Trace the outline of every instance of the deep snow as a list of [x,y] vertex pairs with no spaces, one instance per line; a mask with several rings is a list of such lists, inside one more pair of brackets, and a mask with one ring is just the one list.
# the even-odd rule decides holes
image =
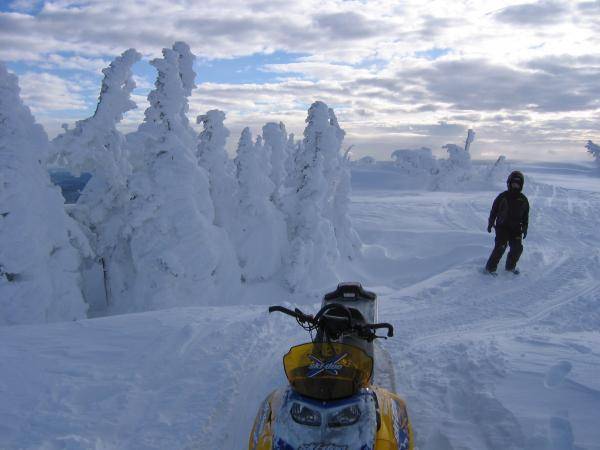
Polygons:
[[[380,316],[395,325],[396,337],[382,343],[393,358],[398,392],[407,399],[419,449],[446,450],[526,449],[531,450],[600,449],[600,250],[597,243],[600,218],[600,179],[591,175],[591,166],[520,164],[527,177],[525,192],[533,208],[519,277],[503,273],[493,279],[478,273],[492,247],[492,237],[485,232],[488,210],[497,191],[437,192],[409,189],[394,183],[393,170],[378,164],[354,168],[351,218],[364,244],[363,255],[342,269],[341,278],[359,281],[380,295]],[[280,359],[290,346],[308,338],[292,319],[267,315],[265,305],[298,300],[306,310],[316,310],[315,299],[296,299],[265,283],[245,292],[239,302],[245,306],[191,307],[63,323],[0,328],[0,449],[244,449],[258,403],[275,387],[285,382]]]

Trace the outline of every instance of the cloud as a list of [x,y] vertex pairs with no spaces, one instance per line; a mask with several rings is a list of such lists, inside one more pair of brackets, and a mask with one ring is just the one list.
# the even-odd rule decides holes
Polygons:
[[419,79],[434,101],[449,103],[453,109],[486,111],[503,110],[534,110],[544,112],[591,110],[600,107],[600,85],[596,82],[600,76],[600,67],[577,68],[564,65],[549,65],[542,60],[530,62],[529,66],[538,70],[517,69],[506,65],[493,64],[484,60],[453,60],[437,62],[426,68],[408,71],[399,75]]
[[569,9],[566,5],[552,1],[540,1],[536,3],[529,3],[506,7],[494,15],[496,20],[514,25],[535,26],[541,26],[553,24],[562,21]]
[[594,1],[589,1],[581,2],[577,4],[577,9],[585,14],[598,15],[600,14],[600,0],[596,0]]
[[14,0],[9,4],[9,8],[16,11],[23,12],[32,12],[38,9],[43,2],[42,0]]
[[313,19],[318,29],[327,31],[330,37],[349,40],[360,39],[386,34],[391,31],[390,24],[380,20],[369,19],[362,15],[351,11],[341,12],[323,14],[317,14]]
[[47,73],[35,73],[29,72],[19,76],[19,83],[21,90],[21,96],[27,106],[35,113],[47,113],[53,111],[78,110],[83,111],[89,109],[89,107],[80,91],[81,89],[78,85],[72,84],[60,77]]
[[[191,100],[191,116],[215,107],[225,110],[234,136],[246,124],[256,133],[267,120],[283,120],[291,131],[301,134],[308,105],[318,98],[335,107],[346,131],[348,142],[375,149],[425,145],[433,147],[461,134],[464,127],[473,126],[478,130],[478,145],[513,145],[520,148],[524,138],[529,144],[523,149],[532,153],[535,145],[564,140],[565,152],[577,133],[600,141],[600,133],[588,122],[598,120],[600,49],[596,18],[600,10],[600,1],[563,2],[545,1],[516,4],[512,1],[491,0],[484,2],[436,2],[380,0],[304,0],[300,3],[281,0],[208,0],[200,4],[190,0],[127,2],[112,0],[60,0],[43,3],[18,0],[9,12],[0,12],[0,56],[23,77],[24,92],[44,124],[56,128],[54,122],[85,118],[96,101],[101,78],[100,69],[129,46],[139,49],[146,59],[136,67],[138,110],[127,115],[123,127],[132,130],[143,117],[145,96],[152,87],[154,72],[146,63],[176,40],[186,40],[203,63],[197,65],[199,86]],[[213,58],[237,60],[255,65],[241,77],[219,77],[218,70],[235,70],[239,65],[215,64],[208,83],[203,82],[203,73]],[[283,60],[270,56],[284,54]]]

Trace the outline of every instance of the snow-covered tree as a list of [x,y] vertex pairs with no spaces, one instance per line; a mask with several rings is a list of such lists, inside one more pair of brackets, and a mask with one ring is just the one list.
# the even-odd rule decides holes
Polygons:
[[77,122],[74,128],[66,131],[54,139],[53,146],[62,166],[75,173],[88,172],[93,176],[85,187],[72,214],[86,231],[96,255],[102,259],[106,274],[120,269],[111,267],[119,262],[112,259],[115,248],[120,245],[119,233],[124,225],[124,208],[129,201],[127,181],[131,171],[124,136],[116,128],[126,112],[137,107],[130,97],[135,85],[131,68],[142,56],[133,49],[129,49],[111,63],[109,67],[103,69],[104,77],[95,113],[91,117]]
[[328,108],[330,128],[322,144],[325,151],[324,173],[329,185],[329,191],[326,198],[325,215],[333,223],[338,253],[350,259],[355,256],[361,245],[358,235],[353,228],[349,215],[349,211],[351,188],[351,173],[349,157],[350,146],[343,155],[341,149],[345,133],[340,125],[333,109]]
[[286,149],[286,159],[284,163],[286,176],[283,183],[283,187],[282,191],[284,196],[287,191],[296,187],[295,173],[297,173],[296,160],[300,152],[300,148],[302,141],[296,141],[294,133],[290,133],[287,138]]
[[471,129],[469,129],[465,143],[465,147],[464,148],[465,152],[469,154],[470,156],[470,147],[475,138],[475,132]]
[[323,213],[333,224],[335,215],[334,204],[334,200],[340,178],[342,159],[341,148],[345,133],[341,128],[332,108],[328,108],[328,126],[321,132],[320,139],[320,147],[324,157],[323,171],[328,187],[326,194]]
[[[196,87],[195,80],[196,74],[193,68],[195,57],[187,43],[179,41],[175,43],[172,48],[177,54],[177,59],[179,75],[184,94],[186,98],[190,97],[192,92]],[[181,105],[180,116],[182,126],[180,139],[184,140],[186,147],[194,149],[197,144],[197,134],[190,125],[187,115],[189,111],[189,105],[187,100]]]
[[472,165],[470,153],[470,147],[475,137],[473,130],[469,129],[465,143],[462,147],[455,144],[447,144],[442,147],[448,152],[448,158],[438,160],[439,170],[433,184],[434,189],[450,189],[454,190],[458,186],[471,182],[477,174]]
[[287,240],[286,225],[283,215],[271,200],[271,196],[275,186],[270,177],[271,167],[268,154],[259,135],[256,143],[252,143],[252,137],[249,129],[245,128],[242,132],[239,142],[235,162],[238,184],[238,205],[239,217],[238,230],[236,238],[236,248],[245,281],[265,280],[271,278],[281,269]]
[[371,156],[368,155],[361,158],[357,161],[356,160],[356,165],[363,166],[367,166],[374,165],[376,162],[375,158]]
[[325,213],[329,184],[325,176],[325,154],[328,150],[327,146],[337,139],[335,127],[331,126],[329,108],[322,102],[315,102],[310,107],[306,121],[307,126],[304,132],[304,138],[295,159],[294,187],[286,200],[288,231],[290,248],[286,278],[292,289],[299,289],[304,283],[317,284],[329,281],[334,277],[333,266],[339,254],[337,248],[333,224]]
[[158,72],[155,88],[148,96],[150,105],[145,112],[145,118],[138,130],[127,137],[132,159],[135,163],[129,185],[132,193],[129,208],[129,225],[123,232],[130,245],[123,251],[131,259],[131,270],[121,275],[118,292],[113,292],[114,300],[113,311],[127,311],[153,309],[178,305],[221,303],[232,297],[227,289],[235,288],[239,275],[235,256],[227,247],[228,240],[224,230],[214,226],[214,210],[209,191],[207,172],[198,165],[195,153],[196,140],[185,115],[188,109],[187,98],[193,86],[191,63],[193,56],[185,44],[176,44],[173,49],[163,49],[163,57],[150,61]]
[[281,121],[279,124],[271,122],[262,127],[262,134],[267,152],[270,156],[270,160],[271,170],[270,177],[274,185],[274,189],[272,195],[272,199],[276,205],[280,205],[283,187],[286,176],[286,162],[288,158],[288,137],[285,126]]
[[333,200],[333,223],[339,252],[344,257],[348,259],[354,258],[360,250],[361,242],[357,232],[353,228],[349,213],[351,188],[351,168],[348,148],[343,156],[341,162],[339,169],[339,178]]
[[406,175],[435,175],[439,170],[437,161],[430,148],[423,147],[419,149],[399,149],[392,152],[391,157],[397,167],[401,169],[402,173]]
[[4,65],[0,63],[0,325],[32,323],[79,319],[86,316],[87,306],[82,295],[79,271],[81,263],[80,250],[89,252],[85,238],[65,212],[63,199],[58,188],[52,185],[47,171],[46,162],[49,155],[49,144],[47,136],[42,127],[36,123],[28,108],[22,102],[16,76],[9,73]]
[[503,186],[508,176],[511,171],[511,168],[505,156],[501,154],[498,158],[493,165],[490,166],[487,173],[487,180],[493,183],[497,183],[501,182]]
[[447,144],[442,147],[447,150],[449,157],[446,169],[452,170],[453,169],[459,169],[470,170],[471,166],[470,147],[475,138],[475,132],[469,128],[464,147],[453,144]]
[[600,170],[600,146],[594,143],[590,140],[587,141],[586,147],[587,151],[594,157],[598,167]]
[[76,122],[75,128],[66,131],[54,139],[53,143],[60,162],[71,171],[78,174],[85,171],[92,173],[97,181],[100,177],[108,185],[123,185],[129,172],[129,167],[123,145],[124,137],[117,131],[116,126],[122,119],[124,114],[128,111],[136,108],[136,104],[130,99],[130,95],[135,87],[131,69],[132,65],[140,59],[141,55],[133,49],[129,49],[111,63],[109,67],[103,69],[104,77],[95,113],[90,118]]
[[224,125],[225,113],[218,110],[212,110],[197,117],[197,123],[203,125],[203,130],[200,134],[197,149],[197,156],[199,164],[207,171],[209,178],[210,193],[215,209],[215,224],[224,228],[233,236],[236,220],[236,183],[233,165],[227,154],[225,147],[229,131]]

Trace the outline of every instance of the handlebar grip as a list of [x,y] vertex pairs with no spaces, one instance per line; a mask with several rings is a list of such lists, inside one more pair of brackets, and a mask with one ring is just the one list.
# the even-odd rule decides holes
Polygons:
[[280,306],[270,306],[268,309],[269,313],[276,312],[282,312],[282,313],[296,317],[297,313],[287,308]]
[[367,327],[374,330],[378,329],[387,328],[387,337],[393,337],[394,333],[394,329],[392,325],[388,323],[378,323],[376,324],[367,324],[366,327]]
[[276,312],[280,312],[294,317],[302,322],[313,322],[313,317],[305,314],[297,308],[293,311],[287,308],[280,306],[270,306],[268,309],[269,313]]

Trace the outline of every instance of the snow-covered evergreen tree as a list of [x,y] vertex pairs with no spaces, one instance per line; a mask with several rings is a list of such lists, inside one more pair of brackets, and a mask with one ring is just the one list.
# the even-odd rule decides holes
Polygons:
[[487,177],[488,181],[495,183],[502,183],[503,186],[506,181],[507,177],[511,171],[511,168],[505,156],[501,154],[495,162],[488,170]]
[[475,132],[471,129],[469,129],[465,143],[465,147],[464,148],[465,152],[469,154],[470,156],[470,147],[475,138]]
[[331,125],[329,108],[321,101],[312,104],[308,113],[307,126],[304,132],[304,138],[295,158],[294,186],[286,202],[288,229],[290,248],[286,278],[291,289],[297,289],[306,283],[317,284],[329,281],[334,278],[333,267],[339,254],[337,248],[334,227],[327,213],[327,196],[330,190],[328,181],[325,177],[325,155],[328,151],[327,146],[336,144],[337,137],[335,127]]
[[[196,87],[195,80],[196,74],[193,68],[195,57],[187,43],[179,41],[175,43],[172,48],[177,54],[177,59],[179,75],[184,93],[186,99],[190,97],[192,92]],[[186,147],[192,149],[197,145],[197,134],[190,125],[187,115],[189,111],[189,105],[187,100],[181,105],[180,115],[182,127],[180,139],[184,140]]]
[[86,171],[91,172],[96,180],[100,179],[109,186],[114,185],[123,186],[129,172],[129,167],[123,144],[124,140],[123,136],[117,131],[116,126],[122,119],[124,114],[128,111],[136,108],[135,103],[130,99],[130,95],[135,87],[131,69],[132,65],[140,59],[141,55],[133,49],[129,49],[111,63],[109,67],[103,69],[104,78],[102,84],[97,106],[94,115],[87,119],[76,122],[75,128],[65,132],[54,139],[53,144],[61,164],[76,174]]
[[96,110],[92,117],[77,122],[74,128],[66,131],[53,140],[53,146],[63,166],[75,173],[88,172],[92,175],[71,213],[86,231],[95,254],[101,259],[106,277],[105,285],[108,289],[106,295],[109,302],[111,289],[110,274],[121,272],[124,261],[119,260],[118,249],[123,243],[120,234],[125,224],[125,209],[130,199],[127,183],[131,170],[125,145],[125,137],[115,128],[126,112],[135,108],[135,103],[130,99],[130,95],[135,86],[132,76],[132,65],[140,59],[141,55],[133,49],[129,49],[111,63],[109,67],[103,69],[104,76]]
[[357,161],[355,161],[355,164],[359,166],[368,166],[376,164],[377,160],[373,157],[368,155],[361,158]]
[[473,181],[473,177],[477,175],[472,165],[470,153],[470,147],[475,137],[473,130],[469,129],[464,146],[460,146],[455,144],[447,144],[442,147],[448,152],[448,158],[438,160],[439,170],[437,175],[434,180],[433,185],[435,190],[448,189],[454,190],[456,187]]
[[158,71],[155,88],[148,96],[150,105],[145,112],[145,119],[136,132],[128,135],[128,143],[135,166],[130,182],[132,197],[129,208],[129,227],[123,231],[129,242],[126,252],[131,260],[131,272],[123,274],[113,307],[113,311],[126,311],[152,309],[178,305],[226,303],[231,296],[227,289],[234,288],[240,276],[234,256],[224,243],[228,242],[225,231],[213,225],[214,213],[206,171],[198,165],[195,153],[196,139],[185,115],[188,109],[187,98],[193,86],[192,55],[186,52],[187,45],[177,43],[173,49],[163,49],[163,57],[150,62]]
[[349,215],[349,211],[351,188],[351,175],[349,157],[349,150],[342,154],[341,149],[345,133],[340,126],[337,118],[333,109],[328,108],[330,129],[323,144],[325,158],[324,173],[329,185],[329,191],[326,198],[325,209],[325,216],[333,223],[338,253],[349,259],[355,256],[361,245],[358,235],[353,228]]
[[290,133],[287,138],[286,149],[286,159],[284,163],[286,176],[283,182],[283,187],[282,192],[284,196],[287,191],[296,187],[295,175],[299,169],[296,166],[296,159],[300,152],[300,148],[302,141],[297,142],[293,133]]
[[345,133],[341,128],[332,109],[328,107],[328,126],[323,129],[320,136],[320,147],[323,154],[323,173],[328,185],[324,201],[324,208],[323,213],[329,220],[333,222],[333,201],[339,180],[341,161],[341,147]]
[[586,147],[587,151],[595,158],[595,160],[599,170],[600,168],[600,146],[594,143],[590,140],[588,140]]
[[197,149],[197,156],[199,164],[207,171],[209,178],[210,193],[215,209],[215,224],[224,228],[233,236],[235,232],[236,214],[236,183],[233,165],[227,154],[225,146],[229,131],[224,125],[225,113],[218,110],[212,110],[197,117],[197,123],[203,124],[203,130],[200,134]]
[[442,147],[447,150],[449,157],[445,169],[450,170],[456,169],[471,170],[471,164],[470,147],[475,138],[475,132],[469,128],[465,144],[463,147],[453,144],[447,144]]
[[392,152],[391,157],[397,167],[401,170],[403,174],[410,176],[428,176],[435,175],[439,170],[437,161],[432,152],[432,150],[426,147],[423,147],[419,149],[399,149]]
[[337,244],[340,255],[348,259],[353,259],[358,253],[362,244],[357,232],[353,228],[349,213],[351,189],[351,167],[349,155],[349,151],[346,151],[342,158],[339,170],[339,178],[333,200],[333,221]]
[[73,221],[65,212],[63,199],[58,188],[51,184],[46,165],[49,149],[48,137],[42,127],[36,123],[28,108],[22,102],[16,76],[9,73],[4,65],[0,62],[0,325],[34,323],[77,319],[86,317],[87,306],[82,295],[79,271],[82,259],[77,249],[89,252],[85,239]]
[[288,137],[285,126],[281,121],[279,124],[271,122],[262,127],[262,134],[267,151],[270,156],[270,160],[271,170],[270,177],[274,185],[274,190],[272,194],[272,199],[276,205],[280,205],[284,182],[287,175],[286,166],[286,162],[288,158]]
[[269,176],[271,172],[271,166],[268,154],[259,135],[256,143],[252,143],[252,137],[249,129],[245,128],[242,132],[239,142],[235,161],[238,184],[238,201],[239,221],[236,242],[236,248],[244,278],[248,281],[266,280],[274,276],[282,267],[283,259],[287,238],[285,221],[283,215],[271,200],[271,196],[274,191],[274,184]]

